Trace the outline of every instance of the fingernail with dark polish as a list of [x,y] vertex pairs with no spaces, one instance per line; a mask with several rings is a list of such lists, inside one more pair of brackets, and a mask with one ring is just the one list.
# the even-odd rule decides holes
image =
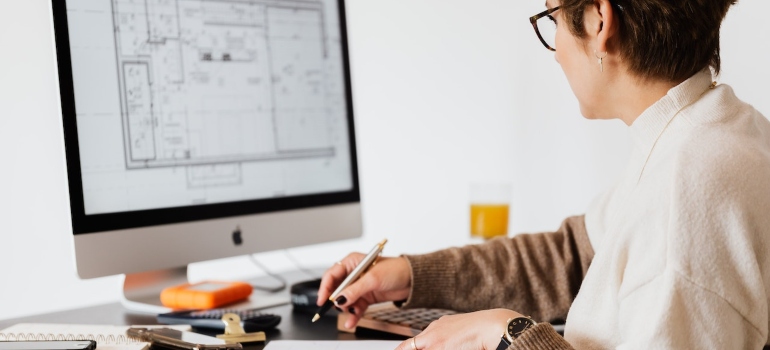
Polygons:
[[335,304],[340,305],[344,305],[347,301],[346,297],[344,296],[340,296],[335,299]]
[[355,314],[355,310],[354,307],[349,307],[348,311],[350,312],[348,313]]

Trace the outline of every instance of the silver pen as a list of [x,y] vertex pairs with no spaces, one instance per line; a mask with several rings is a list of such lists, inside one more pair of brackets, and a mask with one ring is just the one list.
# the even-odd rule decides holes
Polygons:
[[370,267],[374,264],[381,253],[388,239],[385,239],[377,244],[364,258],[342,282],[330,296],[324,304],[314,316],[311,322],[315,322],[334,305],[334,301],[341,292],[348,286],[354,282]]

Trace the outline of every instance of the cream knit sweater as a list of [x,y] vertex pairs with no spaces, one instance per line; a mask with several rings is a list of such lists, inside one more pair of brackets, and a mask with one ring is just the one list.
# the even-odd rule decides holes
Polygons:
[[568,313],[564,339],[544,322],[527,331],[511,344],[510,349],[760,349],[768,341],[770,270],[770,123],[750,106],[738,100],[729,87],[723,85],[710,89],[711,75],[706,70],[681,83],[642,114],[631,127],[635,145],[626,170],[614,188],[594,201],[586,215],[568,218],[557,231],[491,240],[485,244],[446,249],[428,254],[406,256],[412,268],[412,289],[404,307],[433,307],[467,311],[504,307],[534,317],[538,322],[560,320]]
[[738,100],[730,87],[723,85],[710,88],[711,74],[706,70],[685,81],[645,111],[629,128],[635,145],[623,176],[612,189],[594,201],[585,215],[585,225],[595,256],[567,317],[565,338],[575,349],[758,349],[768,342],[770,282],[770,123],[751,106]]

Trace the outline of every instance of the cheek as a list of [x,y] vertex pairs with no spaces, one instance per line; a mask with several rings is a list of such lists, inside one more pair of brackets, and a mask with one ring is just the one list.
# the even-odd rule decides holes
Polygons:
[[560,17],[555,38],[556,51],[554,57],[559,64],[573,93],[579,102],[581,113],[586,118],[593,118],[596,103],[594,94],[595,88],[595,78],[592,74],[591,68],[595,68],[590,63],[585,49],[581,41],[573,36]]
[[574,38],[568,35],[565,39],[563,34],[557,34],[557,50],[554,56],[557,61],[560,65],[573,93],[579,102],[582,115],[588,118],[592,118],[595,101],[595,96],[591,93],[595,90],[593,84],[595,80],[591,73],[590,68],[592,68],[588,63],[586,55],[580,43],[576,42]]
[[571,38],[568,34],[566,35],[563,33],[568,29],[560,27],[557,32],[555,41],[557,49],[554,55],[555,60],[559,63],[567,79],[574,90],[576,80],[574,76],[578,70],[576,59],[574,43],[571,43]]
[[[567,42],[565,42],[565,36],[569,36],[568,33],[568,29],[564,27],[563,23],[559,22],[556,32],[555,37],[555,41],[556,51],[554,56],[557,62],[561,64],[564,61],[569,58],[565,56],[567,56],[571,50]],[[564,33],[567,32],[567,35]]]

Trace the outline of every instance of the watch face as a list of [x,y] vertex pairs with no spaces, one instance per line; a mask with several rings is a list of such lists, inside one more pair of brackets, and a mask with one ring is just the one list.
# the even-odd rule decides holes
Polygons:
[[507,330],[509,336],[514,339],[519,337],[523,332],[535,325],[535,322],[529,318],[523,317],[519,317],[512,320],[508,323]]

